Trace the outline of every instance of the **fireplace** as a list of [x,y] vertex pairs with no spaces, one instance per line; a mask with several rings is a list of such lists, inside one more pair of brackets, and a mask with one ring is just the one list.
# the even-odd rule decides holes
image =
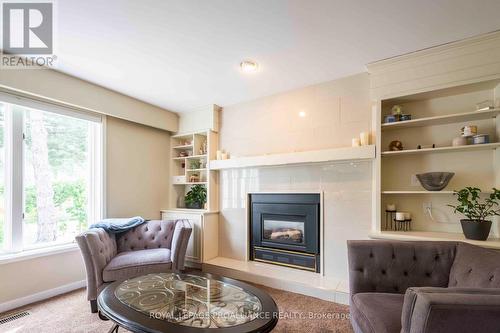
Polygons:
[[320,272],[320,239],[319,235],[320,225],[320,194],[309,194],[285,193],[283,194],[250,194],[249,209],[250,233],[250,260],[259,261],[312,271]]

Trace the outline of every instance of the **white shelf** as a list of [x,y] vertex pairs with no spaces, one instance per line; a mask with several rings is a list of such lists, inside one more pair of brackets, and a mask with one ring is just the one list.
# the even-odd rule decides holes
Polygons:
[[380,154],[383,156],[409,155],[416,154],[435,153],[448,152],[457,152],[474,151],[494,149],[500,147],[500,143],[496,143],[482,144],[459,146],[455,146],[443,147],[432,148],[416,149],[396,151],[385,151]]
[[192,159],[203,159],[207,157],[207,155],[190,155],[192,156],[178,157],[172,157],[173,160],[177,160]]
[[438,232],[424,231],[377,231],[369,233],[370,238],[377,239],[399,240],[408,241],[460,241],[483,247],[496,249],[500,249],[500,239],[495,238],[491,238],[485,241],[467,240],[462,233],[457,233]]
[[186,157],[186,159],[203,159],[207,157],[207,155],[205,154],[201,155],[194,155]]
[[188,185],[205,185],[209,182],[186,182],[182,183],[175,183],[172,185],[183,185],[181,186]]
[[205,171],[208,169],[204,168],[201,168],[197,169],[186,169],[186,172],[192,172],[201,171]]
[[176,207],[178,208],[163,209],[159,211],[162,212],[172,212],[177,213],[181,212],[192,213],[196,213],[215,214],[219,212],[217,211],[210,211],[207,209],[196,209],[181,207]]
[[313,151],[299,152],[279,154],[274,154],[236,158],[225,160],[211,160],[209,163],[209,169],[216,170],[237,168],[284,165],[313,163],[333,161],[364,160],[375,159],[375,145],[369,145],[369,146],[338,148]]
[[[418,194],[416,195],[424,194],[428,195],[439,194],[445,194],[449,195],[450,194],[454,194],[455,192],[451,190],[434,191],[420,190],[416,190],[414,191],[410,190],[406,191],[402,190],[403,191],[381,191],[382,194],[387,195],[409,195]],[[493,192],[491,191],[483,191],[480,193],[485,194],[489,194]]]
[[417,190],[413,191],[384,191],[380,192],[383,194],[390,195],[395,195],[414,194],[452,194],[455,192],[447,190],[437,191]]
[[191,144],[189,145],[182,145],[173,147],[173,149],[189,149],[189,150],[193,148],[193,145]]
[[402,121],[390,123],[383,123],[381,126],[382,131],[413,127],[417,127],[438,125],[463,122],[470,121],[493,118],[496,118],[500,112],[500,109],[491,109],[493,110],[480,111],[476,111],[446,115],[440,116],[428,117],[417,119],[410,120],[406,121]]

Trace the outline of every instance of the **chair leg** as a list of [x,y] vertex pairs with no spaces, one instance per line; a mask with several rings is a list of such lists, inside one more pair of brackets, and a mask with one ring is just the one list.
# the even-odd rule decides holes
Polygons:
[[98,312],[97,301],[98,300],[90,300],[91,313],[96,313]]
[[117,324],[113,324],[113,325],[108,332],[109,333],[118,333],[119,326]]

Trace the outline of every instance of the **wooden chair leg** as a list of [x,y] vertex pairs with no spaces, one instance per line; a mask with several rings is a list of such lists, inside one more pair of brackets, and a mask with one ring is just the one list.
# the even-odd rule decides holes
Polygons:
[[91,313],[96,313],[98,312],[97,301],[98,300],[90,300]]
[[119,326],[117,324],[113,324],[113,325],[108,332],[109,333],[118,333]]

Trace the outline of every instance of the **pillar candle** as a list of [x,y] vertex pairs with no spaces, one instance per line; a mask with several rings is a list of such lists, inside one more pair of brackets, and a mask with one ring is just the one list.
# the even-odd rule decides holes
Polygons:
[[361,132],[360,135],[360,141],[361,145],[366,146],[364,145],[369,145],[369,132]]
[[404,221],[405,219],[405,213],[403,212],[396,212],[396,220],[400,221]]
[[396,205],[394,204],[387,204],[386,209],[388,211],[396,211]]
[[352,141],[352,147],[359,147],[361,144],[360,139],[358,138],[353,138]]

